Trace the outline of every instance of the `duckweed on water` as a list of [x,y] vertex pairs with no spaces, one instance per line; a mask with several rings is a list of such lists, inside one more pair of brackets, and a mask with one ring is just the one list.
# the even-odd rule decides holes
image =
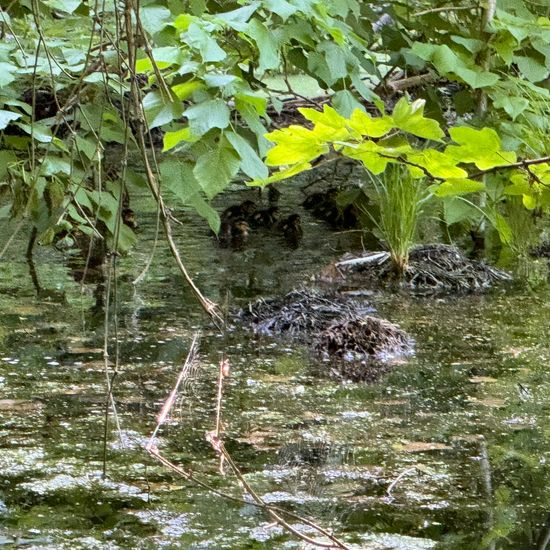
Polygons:
[[[223,437],[227,448],[262,498],[311,517],[346,540],[350,548],[371,550],[488,548],[494,539],[499,550],[532,547],[547,531],[550,444],[547,437],[550,388],[546,373],[550,355],[547,338],[550,298],[548,290],[531,293],[510,289],[481,296],[420,298],[377,293],[368,297],[380,316],[398,324],[416,340],[416,356],[395,363],[374,383],[352,383],[319,376],[320,363],[308,353],[309,342],[279,342],[236,331],[221,338],[216,331],[203,330],[199,370],[182,391],[169,422],[162,428],[157,445],[173,462],[201,473],[220,490],[243,496],[232,476],[219,477],[217,460],[203,437],[213,427],[216,368],[223,351],[231,359],[231,373],[224,386]],[[254,548],[304,548],[302,544],[280,530],[251,505],[228,503],[184,481],[148,458],[143,448],[186,355],[194,326],[205,326],[190,294],[181,285],[165,250],[161,250],[146,282],[135,288],[128,282],[140,273],[152,246],[156,219],[141,215],[144,239],[130,257],[120,258],[119,307],[120,368],[113,388],[124,440],[121,444],[111,421],[106,448],[107,479],[102,479],[105,398],[103,362],[99,354],[103,344],[102,318],[98,317],[88,296],[83,300],[59,254],[38,250],[42,286],[65,289],[65,305],[37,305],[24,263],[9,261],[10,279],[0,279],[0,388],[0,545],[45,549]],[[198,282],[210,296],[222,302],[228,293],[235,308],[259,298],[289,293],[349,247],[349,238],[328,233],[304,211],[302,219],[304,251],[287,249],[277,240],[236,252],[217,248],[199,222],[178,227],[177,238]]]

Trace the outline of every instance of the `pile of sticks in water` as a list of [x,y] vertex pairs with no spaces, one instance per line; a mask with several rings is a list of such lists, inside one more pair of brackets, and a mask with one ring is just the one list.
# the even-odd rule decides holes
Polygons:
[[289,336],[312,345],[312,350],[326,360],[341,360],[353,363],[364,363],[372,359],[385,360],[400,355],[411,354],[413,347],[413,341],[406,333],[394,324],[369,315],[374,310],[367,304],[341,296],[327,297],[316,291],[308,290],[295,290],[282,297],[258,301],[239,311],[238,315],[243,323],[257,333],[270,336]]
[[373,311],[372,307],[340,296],[328,297],[317,291],[304,289],[302,290],[294,290],[281,297],[262,299],[250,304],[247,308],[240,310],[238,317],[256,333],[269,336],[286,335],[301,339],[308,339],[313,334],[317,334],[326,328],[334,319],[359,316]]
[[[497,282],[510,281],[512,277],[507,273],[492,267],[480,261],[469,259],[455,247],[441,244],[429,244],[415,247],[410,252],[408,265],[400,282],[401,286],[423,292],[439,291],[462,292],[474,292],[488,288]],[[382,281],[391,282],[393,273],[390,256],[387,252],[366,253],[360,257],[346,257],[334,265],[342,279],[359,284],[363,280],[369,283]]]

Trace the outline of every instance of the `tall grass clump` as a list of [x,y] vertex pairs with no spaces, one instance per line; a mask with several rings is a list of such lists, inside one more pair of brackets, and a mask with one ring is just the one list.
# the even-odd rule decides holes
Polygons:
[[390,164],[382,175],[369,177],[372,185],[367,193],[378,208],[378,213],[372,213],[370,209],[366,211],[375,226],[374,235],[379,238],[387,249],[397,275],[402,276],[408,266],[410,251],[415,242],[419,220],[423,214],[425,203],[431,196],[425,184],[425,178],[413,178],[406,166]]

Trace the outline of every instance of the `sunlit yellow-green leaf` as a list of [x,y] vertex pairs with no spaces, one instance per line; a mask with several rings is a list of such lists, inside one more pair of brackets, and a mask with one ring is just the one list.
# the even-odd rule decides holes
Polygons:
[[476,192],[483,190],[485,186],[483,182],[472,180],[465,178],[451,178],[444,182],[436,188],[434,194],[439,197],[456,196]]
[[382,173],[385,169],[387,165],[392,159],[387,156],[383,156],[386,151],[384,147],[382,147],[371,141],[367,141],[355,147],[344,147],[342,151],[344,155],[362,162],[365,167],[373,174],[376,175]]
[[163,152],[167,151],[173,148],[182,142],[187,142],[191,143],[197,141],[199,138],[193,135],[189,127],[186,127],[179,130],[174,131],[170,132],[165,132],[163,140]]
[[205,86],[203,83],[197,80],[192,81],[178,84],[172,86],[172,91],[180,100],[184,100],[188,98],[194,91],[204,88]]
[[359,134],[363,136],[367,136],[377,138],[384,136],[394,127],[392,118],[388,116],[372,117],[359,109],[355,109],[349,120],[349,126]]
[[483,170],[515,163],[517,159],[516,154],[512,151],[502,151],[500,139],[495,131],[489,128],[484,128],[480,130],[467,127],[456,127],[449,130],[451,137],[460,146],[450,145],[446,148],[445,153],[452,157],[458,163],[474,163],[479,170]]
[[314,131],[295,125],[289,127],[271,132],[264,136],[277,145],[268,151],[266,157],[266,164],[272,166],[290,165],[298,163],[306,163],[328,152],[329,146],[317,136]]
[[524,205],[527,209],[531,210],[535,208],[536,208],[538,202],[536,197],[532,195],[526,194],[522,197],[523,206]]
[[416,100],[411,104],[403,97],[396,105],[392,114],[392,119],[395,127],[403,131],[425,139],[436,141],[440,141],[444,134],[437,121],[432,119],[427,118],[423,116],[425,100]]
[[270,177],[263,179],[254,180],[246,183],[249,186],[263,187],[268,184],[284,180],[300,173],[308,170],[312,168],[311,163],[307,162],[303,163],[300,163],[288,168],[273,173]]
[[414,152],[407,154],[407,160],[427,170],[433,177],[446,179],[453,178],[466,178],[468,174],[465,170],[457,166],[455,161],[443,153],[433,149],[425,149],[425,150]]

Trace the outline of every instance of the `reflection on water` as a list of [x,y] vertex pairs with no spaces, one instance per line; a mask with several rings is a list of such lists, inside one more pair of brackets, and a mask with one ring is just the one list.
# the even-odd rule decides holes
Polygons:
[[[484,296],[421,298],[381,294],[369,297],[381,315],[399,324],[416,339],[417,356],[396,366],[374,384],[349,384],[319,375],[326,366],[313,360],[304,347],[260,338],[235,330],[222,337],[209,326],[188,290],[182,285],[164,243],[159,242],[148,276],[136,287],[131,284],[149,260],[155,238],[154,207],[142,204],[140,241],[134,253],[119,260],[117,286],[120,365],[114,391],[123,438],[109,425],[106,480],[101,476],[104,451],[105,377],[102,351],[104,315],[97,303],[103,280],[81,287],[61,253],[36,249],[36,276],[43,291],[37,297],[27,266],[14,244],[12,258],[0,263],[0,545],[25,545],[32,548],[302,548],[252,506],[228,503],[178,478],[149,459],[142,447],[184,360],[194,331],[202,326],[201,364],[193,380],[184,387],[169,423],[160,432],[159,447],[174,461],[208,476],[216,487],[240,496],[235,480],[217,475],[218,463],[203,435],[213,428],[216,366],[223,351],[231,358],[232,370],[225,389],[223,440],[247,479],[265,499],[309,516],[340,534],[352,548],[387,549],[544,548],[550,534],[548,483],[550,386],[546,374],[550,351],[548,346],[549,292],[498,291]],[[211,299],[236,306],[259,296],[279,295],[308,280],[320,267],[359,243],[356,233],[335,234],[300,210],[304,235],[298,250],[287,246],[280,234],[258,229],[243,250],[220,249],[201,222],[188,212],[176,212],[184,224],[176,227],[177,240],[193,278]],[[284,216],[292,214],[298,191],[284,193],[281,206]],[[115,348],[111,331],[111,360]],[[16,246],[25,247],[23,235]]]

